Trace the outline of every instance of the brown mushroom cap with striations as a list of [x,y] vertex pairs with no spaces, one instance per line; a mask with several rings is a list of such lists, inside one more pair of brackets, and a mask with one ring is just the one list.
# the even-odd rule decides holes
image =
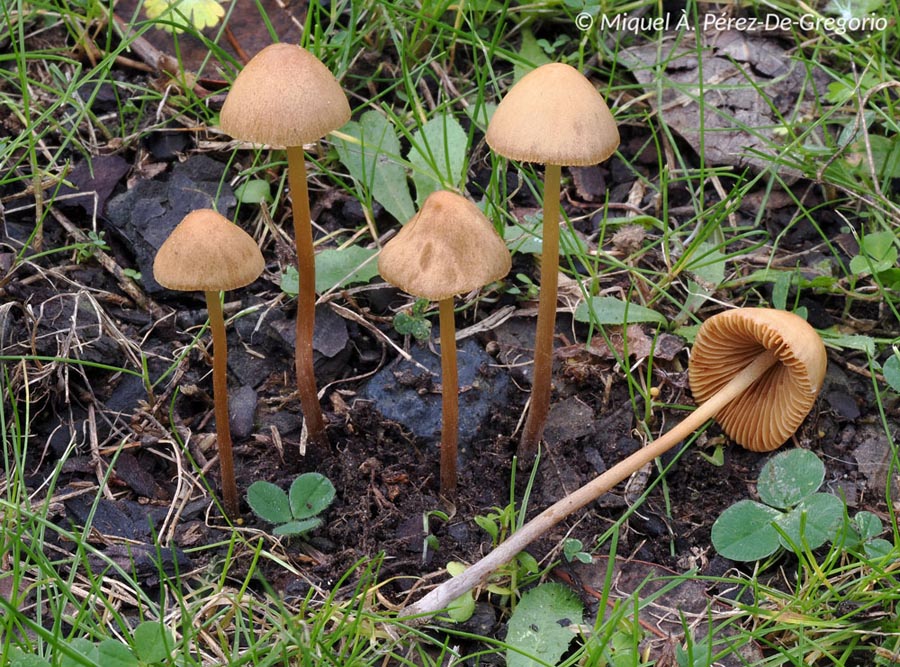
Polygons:
[[702,404],[763,351],[770,350],[778,361],[749,389],[718,412],[716,419],[729,436],[748,450],[760,452],[776,449],[793,434],[808,414],[822,385],[826,369],[826,355],[821,338],[800,316],[789,312],[767,309],[743,308],[720,313],[708,319],[698,333],[692,350],[689,369],[690,386],[696,402]]
[[588,79],[568,64],[551,63],[534,69],[519,80],[504,96],[493,115],[486,134],[486,142],[497,153],[515,160],[565,166],[583,166],[596,164],[605,160],[614,153],[620,142],[619,133],[614,119],[604,100]]
[[419,211],[382,250],[379,259],[379,271],[386,280],[409,294],[434,301],[438,301],[479,288],[505,276],[510,269],[511,261],[508,249],[491,224],[477,206],[460,195],[446,191],[436,191],[427,198]]
[[242,229],[214,210],[208,209],[198,209],[188,214],[176,227],[160,248],[155,258],[153,268],[154,278],[159,284],[168,289],[184,291],[211,291],[230,290],[245,286],[257,279],[264,269],[264,259],[254,239]]
[[277,43],[264,48],[251,59],[236,78],[221,110],[220,125],[223,131],[237,139],[276,146],[298,146],[316,141],[349,121],[351,113],[347,98],[339,83],[325,65],[306,49],[293,44]]

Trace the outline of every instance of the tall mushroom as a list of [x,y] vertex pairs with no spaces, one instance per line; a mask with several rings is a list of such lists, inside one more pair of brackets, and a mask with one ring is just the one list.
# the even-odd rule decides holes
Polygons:
[[222,108],[219,122],[223,131],[241,140],[286,147],[299,280],[296,331],[295,365],[301,404],[311,441],[327,446],[324,420],[318,398],[313,365],[313,337],[315,314],[315,261],[303,144],[315,142],[350,120],[350,109],[346,96],[336,79],[318,59],[300,46],[278,43],[266,47],[250,60],[235,80]]
[[604,161],[617,149],[620,140],[617,126],[605,102],[589,80],[573,67],[560,63],[551,63],[532,70],[509,90],[498,106],[489,124],[486,135],[487,144],[497,153],[511,159],[545,164],[540,291],[535,344],[531,402],[518,449],[519,462],[526,465],[535,458],[550,407],[553,348],[557,300],[559,237],[559,206],[561,166],[587,166]]
[[231,290],[250,284],[260,276],[264,268],[264,259],[255,241],[250,235],[215,211],[208,209],[199,209],[188,214],[176,227],[157,252],[153,267],[154,277],[159,284],[169,289],[185,291],[204,291],[213,342],[213,373],[214,407],[224,506],[228,516],[233,517],[239,515],[239,502],[234,470],[227,395],[227,345],[222,307],[219,296],[220,291]]
[[512,265],[509,251],[489,221],[475,205],[460,195],[447,191],[436,191],[427,197],[420,210],[381,251],[378,266],[380,275],[391,284],[414,296],[439,302],[439,322],[441,346],[442,396],[442,424],[440,467],[440,491],[446,498],[455,494],[457,483],[458,408],[458,384],[453,296],[482,287],[505,276]]
[[743,308],[724,312],[707,319],[699,329],[691,355],[689,373],[692,389],[700,406],[674,428],[540,513],[485,557],[456,577],[450,579],[404,610],[404,615],[428,615],[445,608],[452,600],[485,581],[490,574],[568,515],[586,505],[685,438],[711,418],[715,418],[730,437],[750,451],[770,451],[780,446],[797,429],[812,407],[824,380],[827,361],[824,345],[815,330],[799,316],[787,312],[768,309]]

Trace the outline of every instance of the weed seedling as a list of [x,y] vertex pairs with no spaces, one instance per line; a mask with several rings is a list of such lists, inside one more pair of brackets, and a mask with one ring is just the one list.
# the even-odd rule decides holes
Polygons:
[[253,512],[260,518],[276,526],[273,531],[274,535],[287,536],[305,535],[322,524],[322,520],[319,516],[335,499],[335,488],[328,478],[318,473],[305,473],[294,479],[288,494],[274,483],[263,481],[256,481],[248,487],[247,500]]

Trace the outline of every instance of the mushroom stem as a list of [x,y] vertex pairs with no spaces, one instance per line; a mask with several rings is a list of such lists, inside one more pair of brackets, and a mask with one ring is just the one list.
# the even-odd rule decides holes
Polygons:
[[445,608],[456,598],[484,582],[494,570],[510,561],[531,542],[547,533],[558,522],[602,495],[614,486],[682,440],[718,413],[721,409],[743,393],[778,361],[771,351],[765,350],[717,392],[674,428],[540,513],[486,556],[459,575],[444,582],[420,600],[403,610],[402,616],[430,615]]
[[455,337],[455,319],[453,297],[439,300],[439,318],[442,378],[442,430],[440,450],[440,494],[446,498],[452,498],[456,491],[457,483],[458,417],[458,379],[457,356]]
[[227,517],[234,518],[239,515],[239,502],[234,470],[228,406],[227,377],[227,344],[223,312],[219,292],[206,290],[205,294],[213,343],[213,376],[214,410],[216,423],[217,441],[221,475],[223,503]]
[[559,254],[559,206],[561,170],[560,165],[546,164],[543,203],[543,234],[540,277],[540,292],[535,342],[530,406],[517,451],[519,465],[525,467],[531,464],[537,453],[539,443],[542,437],[550,406],[553,353],[553,339],[555,330],[558,284]]
[[298,268],[298,297],[296,326],[295,367],[302,411],[307,424],[309,438],[312,442],[328,447],[323,415],[319,401],[314,369],[313,338],[315,315],[315,261],[304,152],[301,145],[286,148],[288,160],[288,176],[293,208],[293,219]]

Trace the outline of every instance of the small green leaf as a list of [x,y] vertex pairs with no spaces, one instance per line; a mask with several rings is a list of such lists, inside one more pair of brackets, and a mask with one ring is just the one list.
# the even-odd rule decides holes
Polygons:
[[163,662],[169,657],[174,646],[174,639],[171,633],[162,623],[154,621],[144,621],[135,628],[132,639],[134,650],[140,660],[146,663]]
[[401,155],[400,142],[392,124],[379,112],[371,110],[362,114],[359,122],[351,121],[332,136],[339,158],[354,179],[362,185],[374,199],[383,205],[385,209],[401,223],[406,223],[415,213],[415,207],[409,192],[405,167],[398,162]]
[[520,59],[514,63],[514,81],[518,81],[533,69],[550,62],[550,58],[548,57],[529,27],[526,24],[521,30],[522,38],[520,48],[518,54]]
[[900,357],[895,353],[888,358],[883,365],[882,369],[885,380],[890,387],[895,391],[900,392]]
[[304,473],[295,479],[290,488],[289,496],[290,502],[290,508],[294,519],[303,519],[318,515],[333,502],[336,492],[334,486],[328,478],[318,473]]
[[666,318],[659,313],[649,308],[635,304],[625,302],[615,297],[601,296],[595,296],[578,304],[574,314],[576,320],[582,322],[591,322],[602,325],[622,325],[640,322],[649,322],[663,325],[667,324]]
[[393,319],[393,325],[396,331],[402,335],[411,335],[417,340],[425,340],[430,337],[432,323],[426,318],[413,316],[408,313],[401,311],[396,314]]
[[784,509],[792,507],[818,490],[825,478],[825,465],[812,451],[796,448],[775,455],[764,465],[760,473],[757,489],[761,501],[771,506]]
[[303,535],[317,528],[322,524],[322,520],[317,517],[307,518],[307,519],[292,521],[276,526],[273,531],[273,534],[281,536],[294,536]]
[[452,621],[458,623],[463,623],[471,618],[475,610],[475,600],[471,591],[469,591],[453,600],[448,605],[446,610],[448,618]]
[[834,537],[843,517],[844,506],[842,500],[833,494],[825,493],[816,493],[803,499],[798,505],[778,519],[777,523],[787,537],[779,535],[780,542],[786,549],[801,548],[805,545],[814,550]]
[[883,528],[882,522],[878,516],[871,512],[863,510],[858,512],[854,517],[853,521],[854,525],[862,540],[868,540],[876,537],[882,532]]
[[878,538],[867,542],[862,546],[867,556],[872,559],[881,558],[889,555],[894,551],[894,547],[892,543],[884,539]]
[[280,280],[280,289],[290,296],[297,296],[299,289],[299,274],[297,268],[293,266],[288,266],[282,274]]
[[732,560],[745,562],[758,560],[774,553],[779,548],[779,536],[772,523],[781,516],[780,512],[772,508],[754,501],[745,499],[730,506],[716,519],[711,530],[711,540],[714,547],[719,554]]
[[468,137],[458,121],[450,114],[442,114],[431,119],[412,134],[410,151],[408,157],[413,169],[412,175],[416,188],[416,202],[420,208],[429,194],[440,189],[460,189],[463,183],[468,152]]
[[[89,661],[97,665],[99,658],[99,649],[94,643],[85,638],[75,638],[68,642],[68,647]],[[60,652],[61,656],[59,663],[60,667],[83,667],[84,663],[83,661],[71,657]]]
[[271,203],[273,200],[271,193],[270,185],[267,181],[260,179],[252,179],[244,182],[235,190],[235,195],[239,202],[246,204],[259,204],[263,202]]
[[129,647],[115,639],[105,639],[98,644],[98,663],[106,667],[138,667],[139,662]]
[[247,493],[247,501],[254,513],[262,519],[270,523],[277,524],[286,523],[294,518],[291,511],[291,505],[287,494],[278,486],[269,482],[260,480],[252,483],[249,487]]
[[354,283],[367,283],[378,275],[377,262],[372,259],[378,252],[374,249],[369,249],[356,245],[351,245],[340,249],[327,249],[317,253],[315,257],[316,275],[316,289],[317,293],[323,293],[335,287],[340,289]]
[[860,239],[860,254],[853,257],[850,262],[850,270],[854,273],[861,275],[867,275],[873,273],[878,273],[890,269],[896,265],[898,257],[898,250],[896,245],[897,237],[893,232],[886,231],[867,234]]
[[583,605],[573,590],[559,583],[547,583],[530,590],[522,596],[509,620],[505,642],[510,645],[506,655],[508,667],[533,667],[539,665],[556,664],[565,652],[576,635],[570,626],[579,626],[583,621]]
[[11,647],[8,655],[9,661],[9,667],[51,667],[50,662],[35,654],[25,653],[17,647]]
[[820,332],[824,342],[835,347],[863,352],[873,356],[875,355],[875,340],[870,336],[855,334],[845,334],[835,329],[832,329]]

